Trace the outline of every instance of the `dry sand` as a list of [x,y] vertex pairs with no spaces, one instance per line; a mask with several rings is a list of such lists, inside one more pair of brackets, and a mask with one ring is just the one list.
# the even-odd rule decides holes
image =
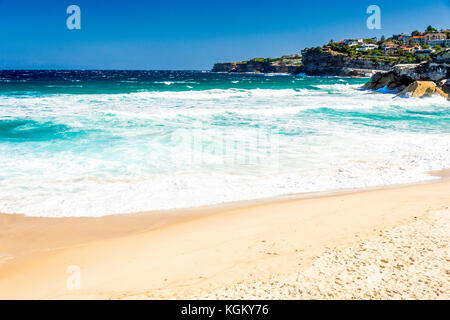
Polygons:
[[450,299],[450,209],[430,213],[430,217],[409,224],[383,230],[374,239],[360,242],[344,250],[330,249],[316,259],[311,267],[285,278],[271,276],[265,281],[241,282],[199,296],[189,297],[195,299]]
[[[0,298],[62,299],[67,298],[113,299],[222,297],[239,298],[425,298],[437,299],[449,297],[449,223],[450,181],[442,181],[435,183],[268,203],[196,215],[191,212],[182,212],[178,215],[150,214],[111,216],[93,219],[85,218],[50,219],[24,217],[17,215],[0,215]],[[80,269],[81,289],[69,290],[67,285],[71,265]]]

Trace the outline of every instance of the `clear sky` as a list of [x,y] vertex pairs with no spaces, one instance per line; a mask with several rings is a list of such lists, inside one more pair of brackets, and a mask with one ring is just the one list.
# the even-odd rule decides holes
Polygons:
[[[305,47],[322,45],[332,39],[336,41],[351,37],[371,37],[424,29],[430,24],[437,28],[450,28],[450,0],[391,0],[387,1],[363,0],[334,1],[316,0],[283,0],[229,0],[225,1],[205,0],[124,0],[120,1],[112,0],[0,0],[0,68],[38,69],[43,68],[84,69],[210,69],[215,62],[244,60],[255,57],[274,57],[298,52]],[[381,9],[382,30],[369,30],[366,26],[367,6],[377,4]],[[81,8],[81,30],[68,30],[66,26],[67,6],[75,4]]]

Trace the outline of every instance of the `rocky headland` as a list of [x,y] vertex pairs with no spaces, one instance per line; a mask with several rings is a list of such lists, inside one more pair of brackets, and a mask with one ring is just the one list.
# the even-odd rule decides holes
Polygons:
[[[302,50],[301,55],[297,54],[278,58],[257,58],[247,61],[223,63],[216,63],[211,72],[238,73],[262,73],[305,74],[311,76],[365,77],[371,77],[370,81],[363,86],[364,89],[375,90],[397,94],[398,96],[425,97],[435,95],[440,95],[449,99],[450,89],[450,48],[436,48],[432,54],[426,55],[418,54],[421,50],[416,50],[417,54],[400,51],[412,49],[408,47],[401,47],[391,54],[389,50],[394,43],[381,41],[376,44],[373,39],[361,39],[363,44],[347,45],[330,41],[328,45],[320,47],[309,48]],[[384,45],[385,50],[384,55],[381,49]],[[373,49],[366,50],[365,46]],[[400,43],[397,39],[392,41]]]
[[305,49],[302,55],[295,55],[278,58],[267,58],[269,59],[258,58],[247,61],[239,62],[217,63],[213,67],[212,72],[238,73],[278,73],[297,74],[302,73],[313,76],[332,76],[355,77],[370,77],[376,72],[382,70],[390,70],[394,64],[392,62],[388,62],[366,58],[360,58],[351,57],[346,54],[320,48]]
[[[445,64],[449,64],[450,52],[450,29],[443,29],[439,31],[430,25],[422,32],[415,30],[408,34],[394,34],[386,39],[383,35],[380,39],[376,37],[368,38],[346,38],[341,41],[330,40],[326,45],[302,49],[300,54],[295,54],[278,58],[257,58],[246,61],[238,62],[216,63],[211,72],[236,73],[266,73],[305,74],[311,76],[366,77],[374,77],[366,88],[375,88],[387,86],[400,92],[408,87],[408,91],[414,91],[413,95],[423,91],[426,94],[448,94],[445,88],[448,88],[447,75],[442,76],[442,70],[446,70]],[[436,87],[431,83],[417,83],[413,85],[414,81],[433,81]],[[430,75],[437,70],[437,76]],[[436,67],[433,63],[440,65]]]
[[298,74],[302,72],[302,64],[300,55],[292,55],[288,56],[284,56],[280,58],[257,58],[247,61],[238,62],[216,63],[213,68],[211,72],[238,73],[273,73],[294,74]]
[[342,76],[365,77],[371,76],[378,71],[385,71],[389,70],[394,66],[393,62],[378,60],[362,57],[352,57],[347,54],[338,52],[328,49],[329,50],[319,47],[304,50],[302,56],[303,68],[303,72],[308,75],[327,76]]
[[439,95],[448,98],[450,93],[450,65],[449,52],[447,51],[438,56],[434,62],[425,62],[418,64],[401,64],[395,65],[390,71],[379,72],[372,76],[369,82],[364,85],[363,88],[373,90],[387,89],[387,90],[398,94],[398,96],[425,97],[435,95]]

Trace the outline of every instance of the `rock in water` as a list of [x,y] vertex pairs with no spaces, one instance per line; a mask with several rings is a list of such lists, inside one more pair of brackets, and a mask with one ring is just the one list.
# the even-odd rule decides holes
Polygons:
[[427,63],[415,64],[402,64],[394,66],[389,72],[381,72],[374,75],[369,82],[364,85],[363,88],[373,90],[377,90],[386,87],[391,90],[395,90],[404,96],[420,97],[435,94],[439,94],[448,98],[448,83],[446,79],[448,79],[450,75],[450,64],[442,63],[425,62]]
[[395,73],[392,71],[388,72],[380,72],[375,74],[371,79],[371,80],[364,85],[363,88],[373,90],[378,90],[382,88],[386,87],[391,90],[393,90],[397,88],[401,85],[402,85],[399,79],[397,79]]
[[399,96],[422,97],[428,97],[433,95],[438,94],[444,97],[448,98],[448,94],[444,93],[433,81],[415,81],[409,85],[405,88],[399,93]]
[[439,87],[448,95],[450,95],[450,79],[443,79],[445,80],[441,80]]

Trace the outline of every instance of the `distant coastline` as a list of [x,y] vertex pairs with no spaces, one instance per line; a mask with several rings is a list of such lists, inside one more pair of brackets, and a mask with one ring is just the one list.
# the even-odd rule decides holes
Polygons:
[[392,92],[402,96],[424,97],[434,95],[439,95],[449,99],[450,89],[450,29],[438,31],[430,25],[424,32],[414,31],[410,35],[400,34],[393,35],[387,39],[368,38],[348,39],[338,42],[331,41],[324,46],[303,49],[300,54],[289,55],[278,58],[255,58],[248,61],[221,63],[216,63],[211,71],[215,72],[236,73],[272,73],[303,74],[313,76],[366,77],[372,78],[363,88],[373,90],[384,89],[384,92]]
[[450,48],[450,29],[438,31],[430,25],[424,32],[414,31],[410,35],[400,34],[395,34],[388,38],[383,36],[379,39],[375,38],[367,38],[345,39],[338,42],[330,41],[327,45],[302,49],[300,53],[274,58],[254,58],[248,61],[234,62],[220,62],[215,64],[211,71],[216,72],[241,73],[279,73],[315,75],[347,76],[362,77],[371,76],[379,71],[389,71],[394,65],[409,63],[419,63],[435,61],[442,52],[447,52]]

